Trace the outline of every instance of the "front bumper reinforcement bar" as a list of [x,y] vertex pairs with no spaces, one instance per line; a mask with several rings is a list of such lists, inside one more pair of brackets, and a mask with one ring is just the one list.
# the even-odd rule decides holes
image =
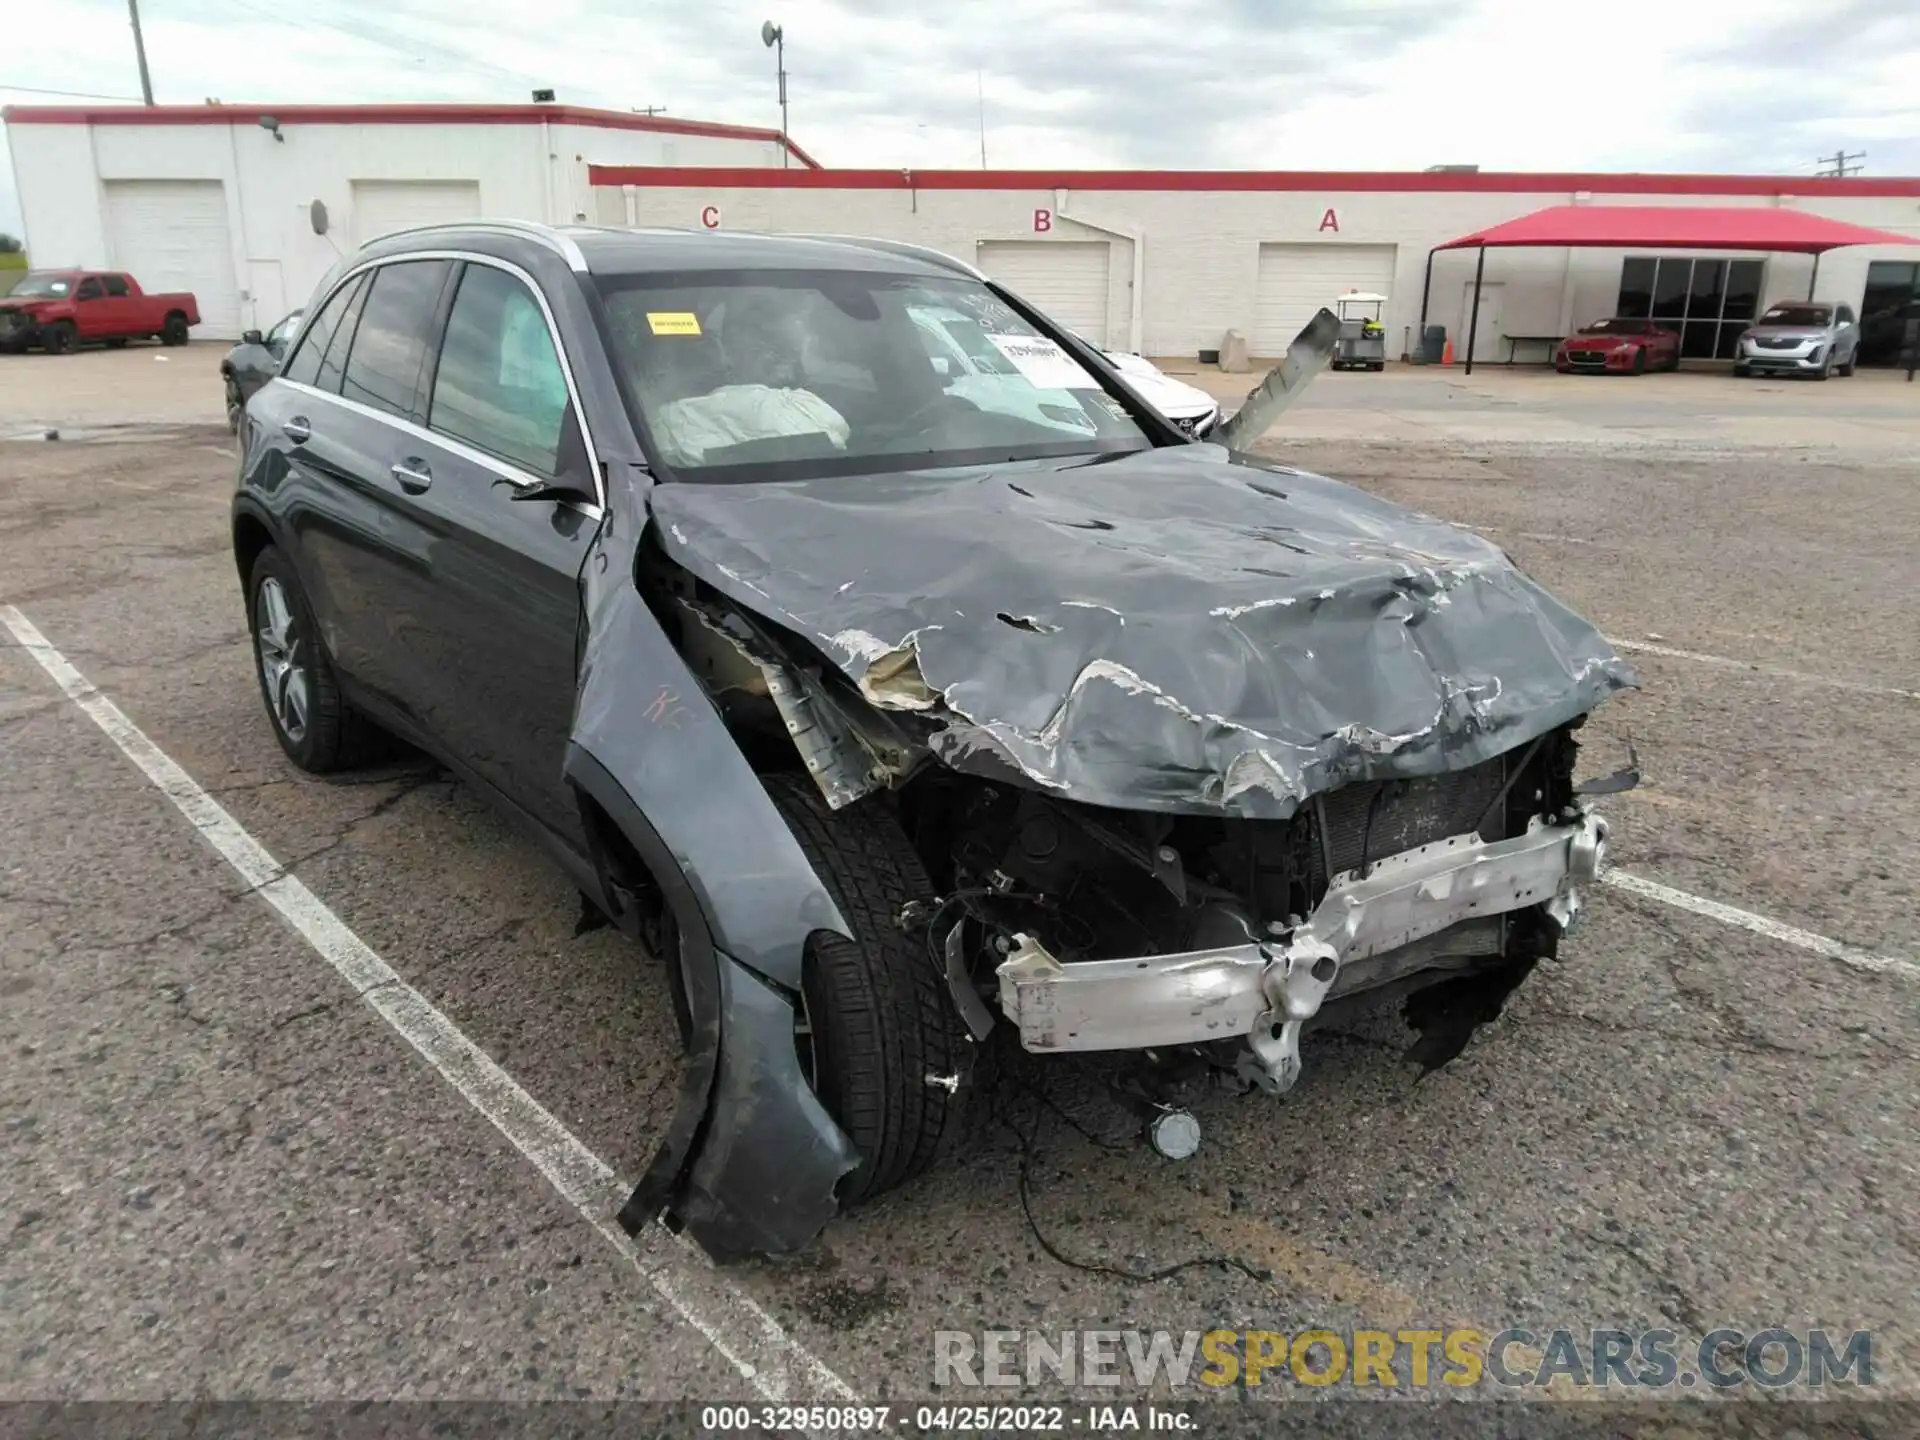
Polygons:
[[997,969],[1000,1006],[1030,1052],[1138,1049],[1246,1038],[1241,1072],[1264,1088],[1283,1092],[1298,1079],[1300,1026],[1317,1012],[1346,962],[1386,952],[1468,920],[1540,905],[1565,930],[1580,906],[1576,886],[1596,879],[1605,853],[1607,823],[1581,808],[1559,822],[1536,817],[1525,834],[1489,843],[1475,833],[1457,835],[1378,860],[1367,872],[1341,872],[1307,921],[1267,939],[1250,933],[1246,944],[1184,953],[1062,963],[1031,935],[1017,935],[1014,949]]

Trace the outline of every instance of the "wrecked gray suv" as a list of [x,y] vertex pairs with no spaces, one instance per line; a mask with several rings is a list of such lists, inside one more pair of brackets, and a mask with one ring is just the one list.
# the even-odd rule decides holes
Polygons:
[[[959,261],[886,242],[577,230],[478,222],[382,238],[342,263],[314,295],[283,367],[247,404],[232,531],[267,717],[288,756],[314,772],[350,764],[375,727],[423,745],[543,840],[594,907],[665,961],[689,1053],[682,1096],[664,1143],[621,1217],[630,1230],[664,1217],[721,1257],[803,1246],[836,1211],[925,1172],[955,1133],[986,1045],[1173,1058],[1243,1086],[1283,1093],[1301,1074],[1303,1028],[1333,1002],[1407,992],[1417,1028],[1461,1035],[1558,943],[1600,861],[1607,831],[1574,786],[1574,729],[1630,676],[1601,637],[1475,534],[1234,449],[1301,369],[1281,369],[1214,442],[1193,443],[1143,401],[1106,359]],[[960,317],[1008,362],[980,375],[935,365],[924,316]]]

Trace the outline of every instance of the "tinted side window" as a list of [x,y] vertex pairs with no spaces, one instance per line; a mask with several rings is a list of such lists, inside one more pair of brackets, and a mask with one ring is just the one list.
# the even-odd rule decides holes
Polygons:
[[1855,317],[1850,306],[1840,305],[1837,311],[1837,318],[1841,324],[1855,324]]
[[118,275],[110,275],[104,278],[105,291],[110,297],[124,297],[128,295],[129,291],[127,282],[124,276]]
[[319,388],[331,393],[341,393],[342,376],[372,281],[371,275],[361,277],[356,283],[330,342],[327,346],[314,382]]
[[342,315],[352,295],[361,288],[364,280],[356,280],[337,290],[307,329],[301,344],[282,372],[286,379],[308,384],[315,382],[320,364],[337,329]]
[[568,398],[564,375],[543,313],[528,287],[517,278],[487,266],[467,264],[450,315],[433,387],[429,426],[539,475],[556,476]]
[[102,298],[103,292],[101,281],[95,278],[90,278],[81,282],[76,292],[75,298],[79,300],[89,300]]
[[449,261],[401,261],[375,270],[363,312],[354,335],[341,392],[343,397],[406,417],[414,410],[417,383],[430,338],[440,294],[450,268]]

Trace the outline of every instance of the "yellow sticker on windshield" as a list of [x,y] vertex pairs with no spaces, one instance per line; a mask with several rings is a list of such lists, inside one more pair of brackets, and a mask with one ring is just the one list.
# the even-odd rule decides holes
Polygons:
[[690,312],[647,312],[647,319],[653,335],[688,335],[697,336],[702,333],[697,316]]

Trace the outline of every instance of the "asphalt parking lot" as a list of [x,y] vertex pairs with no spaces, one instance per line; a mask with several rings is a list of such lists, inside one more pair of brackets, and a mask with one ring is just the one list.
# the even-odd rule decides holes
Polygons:
[[[566,1157],[538,1166],[398,1034],[183,816],[188,790],[165,793],[11,630],[0,643],[0,1398],[927,1399],[935,1330],[1504,1327],[1873,1330],[1876,1391],[1915,1397],[1920,1375],[1920,647],[1920,389],[1883,374],[1813,385],[1688,374],[1628,380],[1493,372],[1325,375],[1267,448],[1486,534],[1621,643],[1645,688],[1606,706],[1584,733],[1593,773],[1637,752],[1646,783],[1610,802],[1616,871],[1650,885],[1597,888],[1581,931],[1451,1066],[1420,1080],[1391,1015],[1308,1038],[1305,1079],[1288,1097],[1208,1098],[1200,1154],[1173,1165],[1139,1144],[1093,1062],[1044,1067],[1045,1104],[1021,1088],[967,1157],[831,1227],[807,1254],[715,1270],[664,1234],[624,1246],[607,1220],[671,1112],[679,1059],[662,971],[609,929],[575,935],[579,898],[530,845],[424,758],[326,783],[291,771],[262,717],[225,525],[235,456],[221,417],[216,348],[0,359],[0,438],[0,461],[0,598],[318,901],[607,1168],[566,1190]],[[1229,395],[1253,377],[1207,377]]]

